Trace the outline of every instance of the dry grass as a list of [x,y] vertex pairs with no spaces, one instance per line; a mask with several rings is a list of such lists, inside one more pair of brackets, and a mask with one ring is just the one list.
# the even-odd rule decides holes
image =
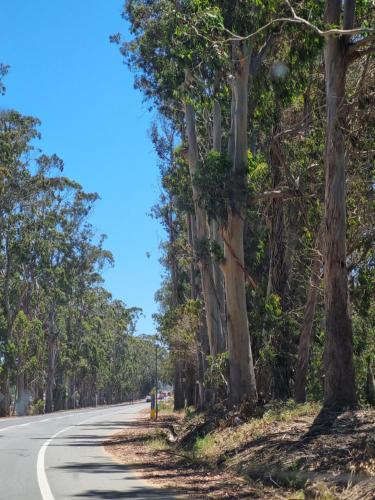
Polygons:
[[[106,443],[106,449],[122,462],[133,466],[147,479],[158,486],[167,487],[194,498],[255,498],[316,499],[375,500],[375,411],[369,410],[326,415],[322,421],[318,405],[298,405],[287,403],[271,406],[260,416],[242,420],[232,415],[216,419],[214,426],[204,427],[209,432],[193,434],[205,424],[203,415],[191,415],[187,418],[171,412],[169,408],[162,412],[158,424],[150,423],[147,418],[141,419]],[[172,425],[176,428],[186,446],[170,444],[166,438],[166,428]]]

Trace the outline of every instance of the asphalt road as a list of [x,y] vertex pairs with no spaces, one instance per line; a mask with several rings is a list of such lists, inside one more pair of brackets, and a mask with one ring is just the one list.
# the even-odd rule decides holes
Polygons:
[[138,412],[145,407],[145,403],[137,403],[133,405],[120,405],[103,408],[60,412],[42,416],[0,419],[0,500],[7,500],[120,499],[157,499],[172,498],[172,496],[146,486],[134,472],[115,462],[106,453],[101,445],[105,438],[128,425],[135,419]]

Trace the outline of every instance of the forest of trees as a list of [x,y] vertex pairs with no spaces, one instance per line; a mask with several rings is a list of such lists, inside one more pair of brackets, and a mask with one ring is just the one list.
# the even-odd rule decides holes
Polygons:
[[113,299],[103,287],[102,270],[113,261],[112,254],[103,248],[104,237],[96,237],[89,220],[90,212],[99,195],[84,192],[80,185],[62,175],[63,161],[56,156],[46,156],[37,147],[39,120],[11,110],[1,110],[0,115],[0,168],[1,180],[0,203],[0,415],[49,412],[64,409],[120,402],[143,396],[148,393],[154,383],[155,340],[151,337],[134,335],[136,321],[141,311],[136,308],[127,308],[123,302]]
[[[163,378],[173,379],[175,409],[192,405],[202,410],[222,401],[229,407],[293,398],[298,402],[317,399],[329,408],[355,407],[359,403],[375,405],[374,357],[375,353],[374,259],[375,59],[375,10],[373,0],[280,1],[275,0],[125,0],[123,15],[131,34],[123,40],[121,33],[110,36],[111,42],[119,44],[122,58],[135,75],[135,85],[157,117],[149,133],[158,158],[162,189],[160,198],[150,213],[166,230],[161,260],[166,272],[156,297],[160,311],[154,316],[159,337],[135,335],[135,325],[141,311],[113,298],[103,285],[103,271],[114,259],[90,223],[90,214],[98,197],[63,175],[63,162],[57,155],[47,156],[38,148],[40,120],[11,110],[0,110],[0,416],[114,403],[147,395],[155,381],[155,341],[162,341]],[[0,64],[0,95],[5,93],[4,79],[9,69],[5,63]]]
[[119,44],[123,59],[135,75],[135,84],[158,117],[149,133],[158,156],[163,192],[151,215],[160,220],[168,236],[162,247],[165,276],[157,297],[161,309],[155,318],[161,336],[172,354],[176,410],[190,404],[202,409],[223,400],[229,407],[278,399],[322,400],[328,408],[355,407],[358,403],[375,404],[375,388],[372,363],[375,355],[374,258],[375,59],[374,43],[375,9],[372,0],[281,1],[277,0],[126,0],[122,15],[130,27],[130,36],[112,35],[111,42]]

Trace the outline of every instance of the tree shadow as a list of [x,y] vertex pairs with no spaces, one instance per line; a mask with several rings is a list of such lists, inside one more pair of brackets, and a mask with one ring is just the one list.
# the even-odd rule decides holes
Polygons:
[[172,493],[165,490],[151,490],[146,488],[140,487],[136,488],[132,488],[131,491],[125,492],[126,491],[108,490],[89,490],[76,495],[75,494],[75,498],[85,498],[108,499],[139,499],[156,500],[171,499],[175,497],[175,494]]

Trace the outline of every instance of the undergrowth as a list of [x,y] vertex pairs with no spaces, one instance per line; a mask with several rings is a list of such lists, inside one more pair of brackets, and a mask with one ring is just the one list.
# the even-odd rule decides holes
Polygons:
[[320,410],[320,404],[316,403],[297,404],[291,401],[271,403],[261,417],[251,417],[245,422],[235,426],[227,427],[219,424],[217,428],[206,435],[197,437],[191,451],[194,457],[207,462],[221,462],[223,458],[227,453],[240,447],[250,439],[255,439],[261,436],[265,431],[268,425],[278,422],[291,422],[298,418],[314,415]]

